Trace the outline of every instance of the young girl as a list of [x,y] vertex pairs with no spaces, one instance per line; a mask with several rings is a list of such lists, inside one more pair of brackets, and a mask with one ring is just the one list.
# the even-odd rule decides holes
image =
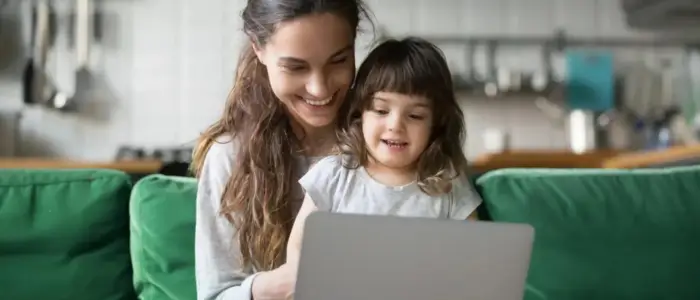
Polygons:
[[304,223],[308,215],[317,210],[346,213],[419,217],[462,220],[476,217],[475,210],[482,200],[472,187],[465,173],[467,162],[461,148],[465,133],[463,114],[455,98],[450,72],[441,51],[431,43],[415,38],[400,40],[390,40],[382,43],[370,53],[358,70],[355,86],[349,98],[339,112],[339,155],[322,158],[299,181],[306,195],[291,232],[287,253],[288,263],[298,260]]

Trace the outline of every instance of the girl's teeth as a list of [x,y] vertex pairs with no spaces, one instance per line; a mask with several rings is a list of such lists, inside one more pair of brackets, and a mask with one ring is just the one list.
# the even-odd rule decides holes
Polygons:
[[393,147],[403,147],[407,146],[407,143],[403,143],[388,141],[384,141],[388,146]]
[[304,99],[306,103],[316,106],[321,106],[326,105],[331,102],[332,98],[326,98],[328,99],[320,100],[316,100]]

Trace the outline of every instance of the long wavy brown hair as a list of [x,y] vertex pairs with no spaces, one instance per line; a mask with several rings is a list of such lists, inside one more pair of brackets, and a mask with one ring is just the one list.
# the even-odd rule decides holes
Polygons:
[[202,134],[194,151],[192,168],[196,176],[200,175],[206,154],[217,138],[227,136],[236,141],[237,153],[231,177],[224,191],[221,202],[221,212],[237,229],[236,239],[241,250],[241,265],[245,268],[253,268],[257,270],[271,270],[281,265],[285,258],[285,250],[295,213],[292,206],[293,189],[300,175],[295,173],[294,155],[300,151],[299,141],[292,131],[291,121],[282,103],[273,93],[265,67],[258,59],[252,47],[253,42],[262,49],[280,23],[312,14],[333,13],[345,19],[356,33],[361,17],[370,17],[361,0],[249,0],[242,14],[244,31],[252,41],[244,50],[239,60],[234,85],[229,95],[222,117]]
[[420,156],[417,166],[418,184],[423,191],[432,195],[440,194],[449,191],[451,180],[467,172],[467,160],[462,149],[466,134],[464,115],[456,100],[450,71],[441,50],[433,44],[420,38],[408,38],[401,40],[389,39],[377,46],[362,63],[355,78],[355,85],[350,94],[351,100],[346,101],[340,110],[338,128],[339,151],[345,156],[345,167],[352,168],[366,166],[370,158],[362,133],[362,114],[371,108],[375,92],[389,92],[424,97],[430,100],[434,116],[428,146]]

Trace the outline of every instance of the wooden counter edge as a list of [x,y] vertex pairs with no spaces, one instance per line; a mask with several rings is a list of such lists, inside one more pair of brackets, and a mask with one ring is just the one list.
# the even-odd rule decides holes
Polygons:
[[503,168],[600,168],[606,160],[619,155],[619,151],[609,150],[601,150],[592,152],[578,154],[565,151],[528,151],[508,152],[482,155],[478,157],[470,162],[470,168],[478,172],[483,172]]
[[642,151],[619,155],[606,160],[602,163],[604,168],[615,168],[620,169],[637,168],[641,168],[656,165],[661,165],[686,160],[700,158],[700,145],[693,145],[689,146],[678,146],[667,149],[656,151]]

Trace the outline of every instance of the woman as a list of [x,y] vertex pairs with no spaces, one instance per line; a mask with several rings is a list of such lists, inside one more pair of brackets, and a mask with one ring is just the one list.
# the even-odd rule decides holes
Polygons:
[[297,270],[284,264],[286,243],[296,214],[304,196],[297,181],[314,161],[330,153],[334,144],[334,126],[337,112],[353,79],[355,70],[354,45],[360,19],[369,16],[360,0],[249,0],[242,14],[245,32],[250,40],[239,61],[236,79],[222,118],[204,133],[194,154],[193,168],[199,179],[195,241],[197,299],[286,299],[293,293]]

